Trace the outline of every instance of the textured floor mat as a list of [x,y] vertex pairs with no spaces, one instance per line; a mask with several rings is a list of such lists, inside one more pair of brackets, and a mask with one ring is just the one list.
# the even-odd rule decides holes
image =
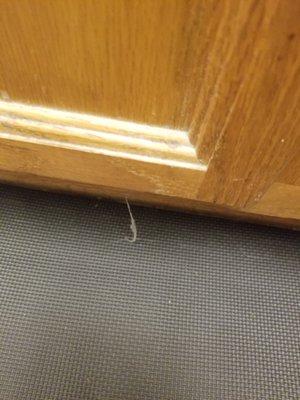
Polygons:
[[300,271],[299,233],[290,231],[139,207],[131,207],[137,225],[138,239],[134,244],[124,239],[131,235],[130,219],[126,205],[107,201],[79,198],[0,186],[0,400],[143,399],[239,399],[300,399],[300,331],[299,327]]

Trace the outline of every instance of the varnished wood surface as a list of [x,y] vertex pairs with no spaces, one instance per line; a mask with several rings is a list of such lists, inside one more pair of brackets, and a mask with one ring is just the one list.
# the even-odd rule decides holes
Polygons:
[[[103,195],[136,201],[190,210],[270,223],[270,218],[274,219],[273,223],[281,225],[295,227],[299,226],[300,191],[298,186],[285,184],[273,185],[259,202],[246,209],[241,210],[230,207],[223,207],[210,202],[198,201],[199,183],[205,178],[207,171],[197,158],[182,159],[182,150],[188,146],[180,132],[158,129],[153,127],[90,117],[86,115],[60,112],[10,103],[0,102],[0,180],[24,185],[96,195]],[[128,147],[128,140],[134,140],[135,148]],[[136,130],[125,133],[130,127]],[[164,151],[163,158],[160,145]],[[170,153],[165,153],[168,148]]]
[[[219,46],[226,50],[222,64],[218,47],[211,46],[211,55],[213,62],[218,62],[220,69],[208,68],[212,74],[209,85],[213,94],[208,100],[208,111],[204,113],[204,119],[200,118],[198,127],[195,131],[198,151],[201,158],[210,160],[208,172],[199,191],[199,199],[240,208],[246,208],[260,201],[268,189],[279,180],[283,170],[289,167],[286,173],[299,180],[299,174],[293,168],[291,161],[300,158],[300,1],[267,0],[239,2],[234,12],[234,2],[219,2],[228,5],[227,13],[219,20],[224,22],[223,37],[217,40]],[[230,26],[225,37],[225,29]],[[204,98],[199,106],[204,104]],[[233,5],[230,10],[229,3]]]
[[192,74],[193,50],[197,45],[199,31],[204,29],[204,25],[200,22],[206,18],[206,14],[213,11],[212,4],[207,6],[197,1],[177,0],[57,0],[51,1],[29,0],[0,0],[0,89],[5,96],[15,101],[47,106],[62,109],[126,119],[132,121],[179,128],[188,128],[190,114],[187,109],[192,97],[190,92],[196,83]]
[[117,157],[135,159],[142,161],[197,170],[206,171],[207,167],[198,160],[195,149],[190,143],[187,132],[108,118],[97,117],[87,114],[53,110],[48,108],[32,106],[0,100],[0,137],[5,138],[7,133],[8,138],[12,138],[12,133],[24,140],[65,147],[85,148],[85,151]]
[[64,182],[70,181],[80,184],[92,185],[96,187],[105,186],[129,191],[134,190],[145,193],[155,193],[163,195],[180,195],[186,198],[195,198],[199,182],[203,176],[203,172],[183,168],[140,161],[132,159],[110,156],[72,148],[23,140],[19,138],[11,140],[1,137],[0,158],[0,171],[9,171],[21,175],[25,173],[37,177],[44,177],[58,179]]
[[266,215],[274,216],[279,215],[283,218],[292,218],[296,216],[296,220],[298,218],[300,205],[300,186],[296,186],[283,183],[274,183],[266,192],[259,201],[256,202],[249,206],[245,211],[258,214],[262,213]]
[[[72,181],[76,192],[82,187],[109,188],[113,191],[133,191],[146,202],[155,192],[162,203],[171,204],[170,197],[193,200],[212,209],[231,210],[230,215],[237,213],[296,221],[300,219],[299,185],[300,133],[300,2],[285,0],[226,0],[222,1],[178,0],[55,0],[51,1],[29,0],[0,0],[0,96],[5,103],[23,103],[26,115],[29,111],[28,104],[51,109],[122,120],[175,129],[184,142],[188,134],[206,171],[193,171],[183,168],[147,163],[102,155],[54,146],[54,141],[70,128],[74,134],[73,122],[67,119],[59,129],[62,120],[43,121],[43,132],[36,112],[25,123],[8,110],[1,111],[3,137],[0,141],[0,179],[10,176],[20,183],[29,181],[32,185],[44,179],[51,188],[51,179],[61,185]],[[188,160],[179,151],[161,145],[153,154],[165,159]],[[149,154],[149,150],[136,144],[127,146],[126,151]],[[43,137],[53,143],[29,142],[29,136]],[[88,130],[81,137],[81,144],[89,144]],[[90,130],[92,123],[86,119],[81,128]],[[118,128],[113,134],[122,136],[124,132]],[[115,137],[108,145],[114,149]],[[124,135],[133,136],[128,128]]]
[[170,196],[140,191],[135,191],[127,188],[123,189],[119,187],[114,188],[110,186],[105,186],[58,179],[51,177],[42,176],[20,171],[16,172],[0,170],[0,175],[2,183],[7,183],[25,187],[34,188],[59,192],[92,196],[101,199],[102,197],[115,199],[125,203],[126,199],[131,203],[143,205],[154,206],[161,208],[178,210],[188,212],[234,219],[256,223],[288,228],[299,230],[300,226],[299,219],[290,218],[286,215],[281,217],[277,215],[261,213],[261,209],[257,212],[245,212],[237,210],[233,208],[221,206],[196,200],[187,199],[180,196]]

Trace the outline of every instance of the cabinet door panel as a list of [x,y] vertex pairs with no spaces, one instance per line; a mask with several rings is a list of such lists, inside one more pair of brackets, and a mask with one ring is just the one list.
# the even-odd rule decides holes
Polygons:
[[104,195],[222,215],[299,226],[300,212],[299,182],[300,178],[299,155],[300,107],[300,2],[285,0],[226,0],[222,1],[180,0],[48,0],[0,0],[0,177],[2,181],[97,195]]

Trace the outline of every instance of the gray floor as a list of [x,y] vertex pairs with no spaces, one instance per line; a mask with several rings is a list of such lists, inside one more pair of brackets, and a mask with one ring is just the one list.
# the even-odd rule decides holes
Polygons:
[[300,273],[299,233],[290,231],[139,207],[131,207],[138,229],[138,242],[130,243],[124,239],[131,234],[129,214],[125,205],[107,201],[79,198],[2,186],[0,193],[0,399],[48,399],[221,399],[300,399],[300,329],[299,325]]

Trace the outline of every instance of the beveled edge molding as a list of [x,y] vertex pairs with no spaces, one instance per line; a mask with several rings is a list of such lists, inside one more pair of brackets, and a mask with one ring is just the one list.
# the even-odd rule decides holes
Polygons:
[[195,149],[189,141],[187,132],[174,129],[154,126],[132,122],[48,108],[7,101],[0,101],[0,138],[19,140],[35,143],[80,150],[110,156],[170,166],[201,171],[206,171],[206,166],[198,160]]
[[145,195],[154,194],[161,196],[178,196],[183,199],[197,199],[198,189],[207,167],[197,159],[194,147],[190,144],[187,132],[178,130],[66,111],[18,103],[10,101],[0,101],[0,180],[5,181],[10,176],[10,182],[21,184],[29,181],[34,185],[46,180],[51,188],[51,181],[60,182],[59,186],[67,191],[82,192],[82,188],[92,188],[93,194],[102,194],[103,187],[130,192],[140,193]]

